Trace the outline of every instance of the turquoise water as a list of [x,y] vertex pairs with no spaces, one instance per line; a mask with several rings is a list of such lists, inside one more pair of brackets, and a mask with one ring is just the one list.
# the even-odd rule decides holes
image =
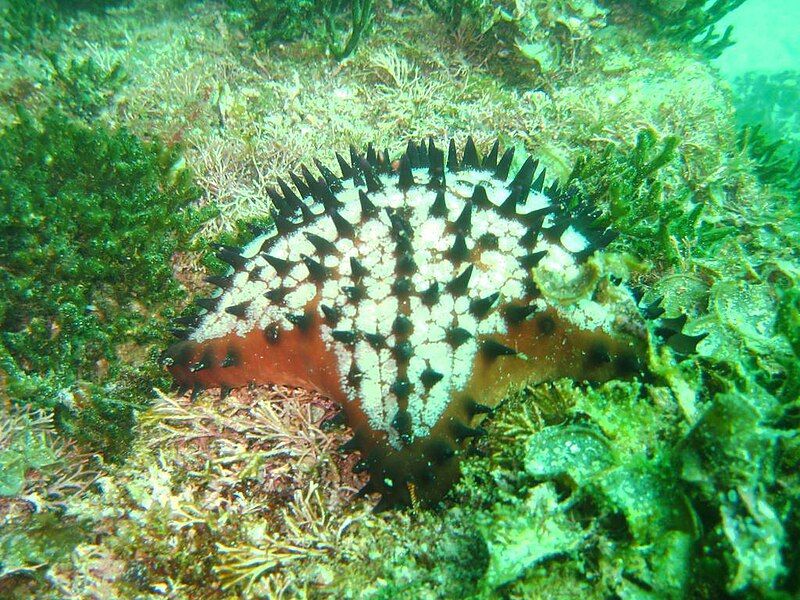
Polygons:
[[800,62],[800,34],[796,25],[800,20],[800,4],[791,0],[772,1],[768,0],[749,0],[722,19],[719,24],[720,30],[730,25],[734,26],[736,44],[725,52],[715,63],[726,78],[731,79],[748,72],[774,73],[784,71],[796,71]]

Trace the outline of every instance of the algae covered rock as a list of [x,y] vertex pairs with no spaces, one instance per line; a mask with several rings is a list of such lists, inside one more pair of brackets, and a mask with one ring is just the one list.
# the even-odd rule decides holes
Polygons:
[[764,425],[762,413],[749,398],[737,393],[718,394],[697,423],[680,444],[677,458],[682,478],[695,485],[704,497],[718,504],[719,525],[706,535],[719,540],[730,549],[725,555],[730,579],[727,583],[728,590],[734,592],[754,587],[764,590],[770,589],[785,571],[781,555],[785,537],[784,527],[775,509],[769,501],[765,490],[775,481],[775,465],[779,434]]
[[488,589],[493,589],[518,579],[528,569],[554,556],[565,554],[577,549],[586,535],[579,526],[568,518],[565,512],[567,506],[559,502],[554,484],[546,483],[532,489],[521,505],[510,507],[499,505],[484,520],[479,527],[488,549],[489,563],[481,584]]
[[615,462],[609,442],[596,431],[588,427],[576,426],[567,426],[563,427],[549,427],[532,436],[528,442],[524,469],[532,476],[542,479],[552,479],[564,475],[576,486],[582,485],[600,472],[612,466]]

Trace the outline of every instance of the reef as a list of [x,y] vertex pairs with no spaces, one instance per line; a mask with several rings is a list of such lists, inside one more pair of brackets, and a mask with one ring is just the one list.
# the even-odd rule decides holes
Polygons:
[[[135,0],[128,2],[47,2],[0,2],[0,69],[0,179],[14,212],[3,242],[34,240],[0,253],[6,297],[0,376],[0,597],[9,598],[519,598],[574,596],[593,598],[791,598],[800,594],[800,494],[798,416],[800,328],[799,230],[792,74],[744,80],[739,97],[708,60],[717,16],[736,2],[719,2],[714,12],[696,2],[596,1],[376,1],[357,45],[344,61],[329,48],[322,12],[305,21],[266,22],[263,40],[235,7],[282,3]],[[636,354],[636,370],[589,377],[583,353],[574,373],[554,372],[495,393],[492,411],[463,422],[480,434],[452,443],[461,478],[429,495],[389,492],[394,508],[376,514],[377,497],[357,496],[377,472],[363,469],[361,452],[342,452],[355,430],[335,423],[339,401],[313,390],[272,384],[241,385],[221,397],[216,389],[181,395],[168,390],[170,374],[157,364],[176,314],[198,321],[179,325],[188,340],[209,314],[242,325],[250,320],[220,309],[202,313],[194,297],[223,303],[237,286],[206,284],[203,276],[238,277],[221,245],[252,263],[274,226],[271,210],[301,231],[347,246],[333,225],[304,224],[283,209],[279,177],[300,198],[289,172],[328,201],[314,157],[348,188],[355,187],[330,150],[338,150],[353,171],[365,160],[385,189],[400,195],[400,160],[412,139],[430,163],[429,136],[445,155],[446,187],[462,175],[469,133],[481,166],[495,143],[515,151],[506,186],[530,157],[539,161],[531,185],[547,169],[540,194],[575,191],[544,218],[537,242],[575,263],[575,280],[546,270],[546,256],[528,272],[544,312],[585,305],[619,316],[608,335]],[[578,236],[616,232],[614,241],[580,261],[546,233],[565,215]],[[351,3],[328,3],[337,47],[347,45]],[[380,217],[391,283],[396,282],[396,241],[385,209]],[[684,336],[705,336],[689,354],[667,342],[678,324]],[[428,194],[429,168],[419,161],[409,192]],[[387,453],[402,453],[387,441],[394,426],[384,418],[375,435]],[[453,224],[477,188],[470,180],[450,215]],[[302,252],[338,277],[337,265],[308,247]],[[448,174],[448,140],[455,139],[459,173]],[[510,193],[489,169],[484,188]],[[517,354],[497,356],[494,365],[525,364]],[[461,272],[445,257],[450,273],[440,278],[440,290]],[[342,295],[330,297],[344,309],[358,306]],[[361,212],[341,213],[358,230]],[[596,210],[586,228],[580,205]],[[683,37],[699,26],[702,34],[690,45]],[[374,205],[382,192],[364,190]],[[306,208],[323,211],[310,194]],[[473,205],[471,230],[481,226]],[[297,325],[287,320],[284,339]]]

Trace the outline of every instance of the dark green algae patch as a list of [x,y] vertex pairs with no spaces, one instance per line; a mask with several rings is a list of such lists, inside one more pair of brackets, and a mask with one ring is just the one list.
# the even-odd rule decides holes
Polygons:
[[90,126],[55,108],[37,117],[20,108],[17,123],[0,133],[0,296],[0,367],[4,376],[3,392],[7,403],[52,411],[59,430],[111,458],[123,456],[134,434],[135,411],[143,409],[154,385],[166,383],[152,357],[165,339],[165,325],[170,303],[179,303],[182,293],[172,274],[171,258],[178,249],[185,249],[203,217],[191,207],[199,194],[177,152],[156,143],[145,142],[123,129],[110,129],[97,124]]

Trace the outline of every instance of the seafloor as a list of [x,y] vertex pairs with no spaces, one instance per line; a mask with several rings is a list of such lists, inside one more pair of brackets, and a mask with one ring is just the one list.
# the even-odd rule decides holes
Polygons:
[[[647,1],[539,0],[508,2],[376,2],[374,19],[349,58],[334,59],[322,23],[310,20],[278,40],[260,31],[252,13],[286,3],[138,0],[52,8],[59,16],[24,17],[20,2],[0,2],[3,19],[28,18],[28,26],[5,32],[0,53],[0,192],[5,206],[2,236],[22,236],[24,216],[42,213],[39,229],[56,217],[42,207],[13,205],[27,146],[20,126],[62,143],[64,127],[106,132],[124,128],[136,138],[175,146],[182,159],[170,165],[194,179],[192,204],[205,210],[190,241],[159,259],[181,285],[180,293],[154,307],[146,302],[158,279],[143,281],[134,324],[114,329],[113,354],[51,381],[66,345],[54,345],[50,364],[30,359],[18,336],[66,341],[82,357],[81,333],[44,314],[28,321],[24,305],[8,306],[37,280],[11,266],[7,237],[0,256],[5,291],[0,369],[0,596],[51,598],[791,598],[800,594],[800,435],[798,172],[783,148],[737,121],[732,87],[722,80],[709,57],[722,49],[687,39],[679,20],[696,2],[670,2],[672,13],[658,12]],[[623,235],[601,256],[598,269],[663,300],[668,316],[688,314],[687,332],[708,334],[692,355],[678,354],[652,334],[646,374],[596,386],[564,379],[515,391],[484,424],[489,433],[470,447],[462,480],[436,510],[403,509],[373,515],[374,500],[354,498],[363,481],[350,470],[357,458],[337,451],[348,432],[320,428],[334,408],[325,399],[303,391],[265,386],[236,390],[220,401],[216,392],[176,396],[155,364],[170,308],[175,315],[201,290],[211,241],[234,232],[238,221],[267,215],[266,185],[316,156],[333,166],[333,152],[372,143],[397,155],[410,138],[465,139],[470,134],[484,153],[495,138],[539,157],[553,176],[568,177],[578,156],[590,156],[586,187]],[[135,373],[147,380],[123,400],[130,422],[81,417],[87,385],[123,388]],[[48,233],[94,231],[79,203]],[[140,225],[135,218],[117,220],[102,236],[121,239]],[[61,155],[48,153],[24,179],[31,181]],[[332,26],[349,28],[347,2]],[[158,220],[144,238],[163,236]],[[466,12],[457,24],[452,10],[462,3]],[[94,303],[112,288],[98,285]],[[87,193],[73,184],[71,199]],[[27,244],[50,243],[34,234]]]

